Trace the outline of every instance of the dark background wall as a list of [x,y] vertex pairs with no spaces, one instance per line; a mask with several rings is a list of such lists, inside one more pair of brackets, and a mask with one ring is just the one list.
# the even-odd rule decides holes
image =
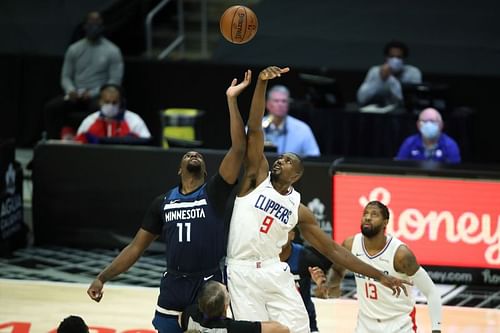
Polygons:
[[[156,1],[48,1],[42,2],[5,0],[0,3],[1,44],[0,49],[0,105],[3,116],[0,122],[0,137],[15,137],[18,146],[32,146],[40,139],[43,126],[41,114],[43,106],[49,99],[61,93],[59,82],[63,53],[85,12],[92,8],[104,10],[109,37],[121,47],[126,58],[124,84],[128,99],[129,108],[143,116],[159,143],[160,125],[158,110],[168,107],[197,107],[207,111],[202,124],[202,135],[207,148],[224,148],[228,146],[227,117],[224,92],[233,77],[241,77],[244,70],[250,68],[256,72],[266,64],[289,65],[293,71],[279,82],[289,85],[296,100],[304,98],[306,88],[298,77],[299,72],[322,74],[335,78],[346,101],[354,101],[356,90],[362,81],[368,67],[382,61],[381,47],[388,39],[397,38],[406,41],[411,48],[409,62],[423,69],[425,81],[449,84],[452,107],[468,106],[476,111],[473,121],[469,162],[500,162],[496,124],[500,122],[497,99],[500,75],[500,42],[499,25],[494,22],[500,6],[495,0],[467,1],[356,1],[287,1],[263,0],[253,8],[259,18],[259,32],[253,41],[245,45],[233,45],[221,40],[212,60],[203,62],[147,60],[137,55],[143,42],[142,37],[144,12]],[[251,92],[247,92],[239,99],[243,115],[247,115]],[[353,140],[350,136],[342,140]]]

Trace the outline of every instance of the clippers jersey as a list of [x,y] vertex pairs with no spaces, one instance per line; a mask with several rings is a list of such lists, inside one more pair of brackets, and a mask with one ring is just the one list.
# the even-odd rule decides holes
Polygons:
[[300,204],[300,194],[291,187],[288,194],[282,195],[274,189],[270,179],[270,173],[268,177],[252,191],[243,197],[236,197],[230,224],[230,228],[227,252],[227,257],[231,259],[244,260],[264,260],[278,257],[281,251],[283,245],[287,242],[288,236],[288,232],[294,228],[298,220],[298,211]]
[[[392,290],[371,278],[362,275],[354,272],[359,303],[360,313],[370,318],[384,321],[396,317],[409,314],[414,310],[415,302],[412,295],[411,288],[407,287],[409,296],[406,296],[402,291],[398,298],[392,294]],[[395,253],[400,246],[405,244],[398,239],[388,235],[385,247],[378,253],[372,256],[369,255],[364,246],[362,233],[357,233],[354,238],[351,252],[361,260],[366,263],[387,274],[405,280],[410,280],[407,275],[397,272],[394,268]]]

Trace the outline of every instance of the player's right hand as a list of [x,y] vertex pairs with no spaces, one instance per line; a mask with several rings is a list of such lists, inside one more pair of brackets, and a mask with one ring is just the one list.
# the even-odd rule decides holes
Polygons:
[[393,295],[396,295],[396,297],[399,297],[402,289],[404,293],[407,297],[408,296],[408,292],[406,288],[405,284],[410,285],[412,285],[412,283],[408,281],[396,278],[392,276],[384,274],[382,278],[380,279],[380,283],[389,288],[393,290]]
[[95,279],[91,284],[87,291],[87,293],[91,299],[97,302],[99,302],[103,296],[103,292],[102,290],[104,285],[103,282],[98,279]]
[[264,81],[273,79],[277,77],[280,77],[282,73],[283,74],[289,72],[289,67],[281,68],[280,68],[276,66],[269,66],[260,72],[259,77],[259,79]]

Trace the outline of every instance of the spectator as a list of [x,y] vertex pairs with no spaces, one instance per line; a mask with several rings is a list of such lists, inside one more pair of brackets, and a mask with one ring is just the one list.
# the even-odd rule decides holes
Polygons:
[[57,329],[57,333],[89,333],[89,329],[88,327],[82,318],[78,316],[71,315],[71,316],[66,317],[59,325]]
[[218,282],[211,280],[204,285],[200,292],[198,303],[187,308],[181,315],[181,326],[183,330],[198,330],[204,332],[250,333],[289,333],[289,329],[285,326],[275,321],[251,322],[253,321],[240,321],[227,318],[227,311],[230,301],[229,294],[224,285]]
[[132,143],[147,142],[151,140],[151,135],[146,125],[139,115],[126,109],[126,108],[120,87],[109,83],[101,88],[99,102],[100,110],[93,113],[85,118],[79,127],[77,132],[76,141],[83,143],[98,143],[107,138],[119,138],[124,139],[116,143]]
[[385,106],[391,104],[401,104],[403,101],[403,95],[402,84],[417,84],[422,83],[422,75],[420,70],[414,66],[403,63],[409,54],[409,50],[406,44],[398,41],[391,41],[385,45],[383,52],[384,52],[385,60],[384,64],[371,67],[357,93],[357,97],[358,103],[362,106],[370,104],[376,104],[381,106]]
[[398,152],[395,160],[429,160],[448,163],[460,163],[461,160],[459,148],[455,140],[442,132],[443,124],[442,118],[439,112],[435,109],[431,108],[427,108],[420,113],[417,123],[417,127],[420,133],[411,136],[405,139]]
[[46,131],[49,139],[60,139],[63,126],[69,126],[64,130],[65,134],[71,134],[84,116],[98,109],[97,102],[100,87],[106,84],[121,85],[123,74],[123,62],[121,53],[118,47],[106,38],[102,37],[103,31],[103,21],[99,12],[90,12],[87,16],[84,28],[87,36],[70,45],[65,55],[61,76],[61,85],[66,95],[57,97],[47,103],[44,109]]
[[311,129],[306,123],[293,117],[288,115],[290,98],[289,90],[284,86],[280,85],[276,85],[269,90],[267,97],[266,107],[269,113],[263,120],[263,126],[265,134],[265,138],[266,144],[271,144],[276,147],[278,153],[282,154],[286,152],[293,152],[300,156],[320,156],[320,151],[318,145]]

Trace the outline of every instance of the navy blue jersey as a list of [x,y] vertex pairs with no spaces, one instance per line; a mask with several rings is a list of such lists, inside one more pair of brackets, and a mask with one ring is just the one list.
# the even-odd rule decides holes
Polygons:
[[179,186],[174,187],[165,194],[158,197],[154,200],[145,216],[141,227],[154,234],[162,234],[166,245],[166,258],[167,270],[161,280],[157,311],[172,310],[182,311],[189,305],[195,303],[199,290],[204,283],[210,280],[223,281],[222,267],[220,265],[226,251],[226,225],[223,218],[227,202],[234,186],[226,183],[222,177],[217,173],[204,184],[189,194],[182,194]]
[[179,186],[174,187],[165,194],[155,199],[142,224],[142,228],[154,234],[162,233],[166,246],[166,254],[167,268],[184,273],[195,273],[217,268],[226,251],[225,236],[226,230],[223,219],[226,204],[234,185],[227,184],[221,176],[217,173],[204,184],[189,194],[182,194]]

